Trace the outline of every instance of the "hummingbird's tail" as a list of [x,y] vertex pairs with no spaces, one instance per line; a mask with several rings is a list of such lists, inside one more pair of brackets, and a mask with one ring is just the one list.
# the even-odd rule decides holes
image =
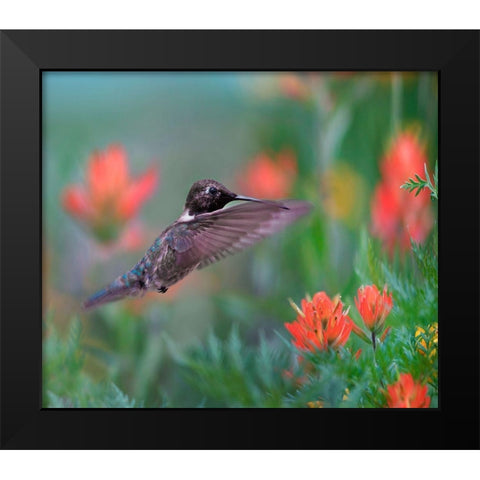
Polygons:
[[92,295],[82,303],[82,310],[90,310],[106,303],[112,302],[130,296],[137,296],[142,295],[145,291],[145,286],[143,282],[132,270],[119,277],[110,284]]
[[112,284],[95,293],[85,300],[82,304],[82,310],[89,310],[95,307],[97,307],[105,303],[111,302],[125,297],[129,293],[122,291],[124,290],[114,287],[112,289]]

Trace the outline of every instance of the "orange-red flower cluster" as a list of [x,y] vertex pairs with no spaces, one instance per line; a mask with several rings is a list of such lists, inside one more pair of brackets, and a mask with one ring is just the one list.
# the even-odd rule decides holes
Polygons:
[[392,294],[387,294],[387,286],[384,286],[383,292],[381,294],[375,285],[368,285],[359,287],[355,300],[355,304],[359,312],[366,327],[373,333],[378,334],[382,332],[385,324],[385,319],[392,309],[393,303]]
[[410,247],[410,236],[416,243],[422,243],[428,235],[433,225],[433,215],[431,210],[429,193],[425,190],[416,196],[399,187],[410,178],[414,178],[415,174],[424,176],[424,165],[427,161],[424,147],[420,143],[417,136],[409,131],[404,131],[395,138],[391,147],[382,160],[381,167],[382,179],[375,189],[371,204],[372,226],[372,233],[382,240],[388,251],[392,254],[396,245],[403,251]]
[[301,101],[306,100],[312,95],[311,89],[305,80],[305,75],[300,75],[296,73],[284,73],[279,76],[279,82],[281,91],[286,97]]
[[412,376],[409,372],[408,374],[401,374],[399,379],[395,384],[387,386],[387,403],[389,408],[429,408],[431,399],[427,394],[427,385],[423,386],[419,383],[414,381]]
[[238,178],[237,182],[240,190],[243,194],[260,198],[277,199],[287,198],[290,194],[297,175],[297,161],[293,152],[289,150],[283,150],[274,157],[263,153],[258,154],[246,167],[244,173]]
[[104,151],[96,151],[91,154],[88,162],[86,176],[86,185],[71,185],[65,188],[62,194],[62,204],[67,213],[88,227],[100,242],[108,243],[117,238],[125,224],[136,215],[144,202],[152,195],[158,182],[158,175],[156,169],[152,168],[139,177],[134,179],[130,177],[126,152],[121,145],[111,145]]
[[343,305],[339,296],[331,300],[326,293],[322,291],[315,294],[312,300],[302,299],[301,305],[301,309],[294,305],[297,312],[297,320],[291,323],[285,323],[286,328],[294,338],[292,342],[297,348],[304,351],[325,350],[329,347],[333,348],[345,345],[350,335],[353,322],[348,316],[347,311],[343,311]]

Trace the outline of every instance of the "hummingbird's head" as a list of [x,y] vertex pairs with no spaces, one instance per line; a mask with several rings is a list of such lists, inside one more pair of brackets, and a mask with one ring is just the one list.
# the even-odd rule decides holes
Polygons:
[[186,199],[185,208],[189,215],[194,215],[202,213],[211,212],[222,208],[231,201],[235,200],[237,195],[229,190],[223,184],[211,179],[206,179],[195,182],[190,189]]
[[274,204],[280,208],[289,209],[279,203],[238,195],[233,192],[217,181],[210,179],[196,181],[190,189],[186,199],[185,210],[189,215],[195,215],[210,212],[221,209],[228,203],[235,200],[259,202],[260,203]]

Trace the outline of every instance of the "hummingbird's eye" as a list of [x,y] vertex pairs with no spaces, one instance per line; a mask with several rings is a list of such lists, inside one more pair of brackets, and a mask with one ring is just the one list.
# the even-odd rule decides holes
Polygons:
[[209,194],[214,195],[218,192],[217,188],[212,186],[212,187],[209,188],[208,191]]

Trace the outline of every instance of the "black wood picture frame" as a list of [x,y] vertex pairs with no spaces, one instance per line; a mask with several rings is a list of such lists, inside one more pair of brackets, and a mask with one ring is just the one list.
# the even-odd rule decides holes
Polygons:
[[[479,358],[478,257],[479,101],[479,31],[4,31],[0,33],[1,175],[1,447],[9,449],[75,449],[79,448],[152,449],[160,448],[273,449],[475,449],[479,448]],[[42,309],[41,265],[42,215],[41,72],[47,70],[373,70],[427,70],[439,72],[439,308],[439,364],[440,387],[439,408],[430,410],[320,409],[41,409]]]

